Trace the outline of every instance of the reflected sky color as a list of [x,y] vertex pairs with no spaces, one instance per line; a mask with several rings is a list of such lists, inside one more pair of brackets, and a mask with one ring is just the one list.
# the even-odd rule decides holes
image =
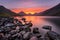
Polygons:
[[[6,8],[8,8],[8,9],[15,9],[12,11],[19,12],[20,10],[19,8],[22,8],[23,9],[26,8],[26,10],[28,9],[31,12],[29,9],[29,8],[33,8],[34,9],[35,8],[36,11],[36,7],[38,9],[38,8],[43,8],[43,10],[49,9],[48,8],[50,8],[58,4],[58,3],[60,3],[60,0],[0,0],[0,5],[2,5],[5,6]],[[41,13],[42,9],[40,10]],[[33,12],[35,12],[32,10]],[[16,10],[17,9],[17,10]],[[22,10],[21,10],[22,11]],[[26,12],[26,11],[25,12]],[[39,12],[39,11],[38,12]]]
[[54,17],[41,16],[25,16],[21,17],[15,17],[19,20],[22,18],[26,18],[26,19],[28,22],[31,21],[33,25],[32,28],[37,27],[39,28],[42,34],[47,31],[46,30],[41,28],[46,25],[51,26],[52,26],[52,30],[60,34],[59,30],[60,32],[60,27],[59,27],[52,22],[47,20],[49,19],[48,18],[52,19],[53,17],[53,19],[56,18],[55,19],[59,17]]
[[27,14],[32,13],[32,14],[41,12],[42,11],[46,10],[46,8],[21,8],[17,9],[10,9],[13,11],[17,13],[23,11]]

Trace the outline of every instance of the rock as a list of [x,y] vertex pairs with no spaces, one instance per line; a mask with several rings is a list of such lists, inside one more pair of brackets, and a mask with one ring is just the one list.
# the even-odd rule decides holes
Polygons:
[[49,30],[51,31],[52,29],[52,27],[47,25],[46,27],[46,25],[41,28]]
[[33,28],[33,34],[37,34],[38,33],[39,34],[40,33],[38,28]]

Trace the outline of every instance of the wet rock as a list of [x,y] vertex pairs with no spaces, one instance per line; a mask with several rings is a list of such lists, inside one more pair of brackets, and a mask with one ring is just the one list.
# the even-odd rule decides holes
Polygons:
[[39,34],[40,33],[38,28],[33,28],[33,34],[37,34],[38,33]]
[[[0,16],[0,37],[1,39],[0,40],[43,40],[45,38],[42,38],[42,36],[39,31],[40,31],[39,28],[33,28],[33,30],[31,30],[31,27],[34,25],[30,22],[32,21],[28,22],[27,22],[25,18],[22,18],[22,22],[23,20],[25,24],[24,24],[20,21],[19,21],[16,19],[7,17],[3,17],[1,18]],[[48,39],[49,40],[49,36],[51,38],[56,37],[53,39],[55,39],[59,36],[60,37],[58,34],[57,36],[55,32],[55,34],[52,32],[47,32],[47,36],[48,34],[47,38],[45,35],[46,39],[47,40]],[[52,27],[50,26],[44,26],[43,29],[47,29],[51,31],[52,31]],[[51,35],[52,35],[52,36],[51,37]],[[60,39],[59,38],[59,40],[60,40]]]
[[49,31],[48,30],[47,35],[50,40],[60,40],[60,36],[59,38],[60,35],[57,33],[53,31]]
[[26,32],[23,36],[24,40],[29,40],[32,36],[31,32]]
[[52,30],[52,27],[47,25],[43,26],[43,29]]

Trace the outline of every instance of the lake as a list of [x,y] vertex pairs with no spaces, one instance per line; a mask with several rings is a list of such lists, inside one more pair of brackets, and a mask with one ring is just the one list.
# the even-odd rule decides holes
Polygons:
[[[60,18],[60,17],[47,16],[25,16],[21,17],[15,17],[19,20],[22,18],[26,18],[27,21],[31,21],[33,24],[32,28],[37,27],[38,27],[42,35],[43,34],[48,30],[42,29],[42,27],[46,25],[51,26],[52,26],[52,31],[54,31],[58,33],[59,35],[60,33],[60,25],[57,24],[60,24],[60,20],[59,22]],[[57,23],[56,24],[56,22],[57,22]]]

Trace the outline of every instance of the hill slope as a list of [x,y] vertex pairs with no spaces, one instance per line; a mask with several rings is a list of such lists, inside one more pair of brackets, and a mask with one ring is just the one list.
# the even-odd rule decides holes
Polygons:
[[9,16],[10,17],[18,15],[17,14],[8,9],[3,6],[0,5],[0,16]]
[[60,16],[60,2],[59,4],[45,11],[40,14],[43,16]]

